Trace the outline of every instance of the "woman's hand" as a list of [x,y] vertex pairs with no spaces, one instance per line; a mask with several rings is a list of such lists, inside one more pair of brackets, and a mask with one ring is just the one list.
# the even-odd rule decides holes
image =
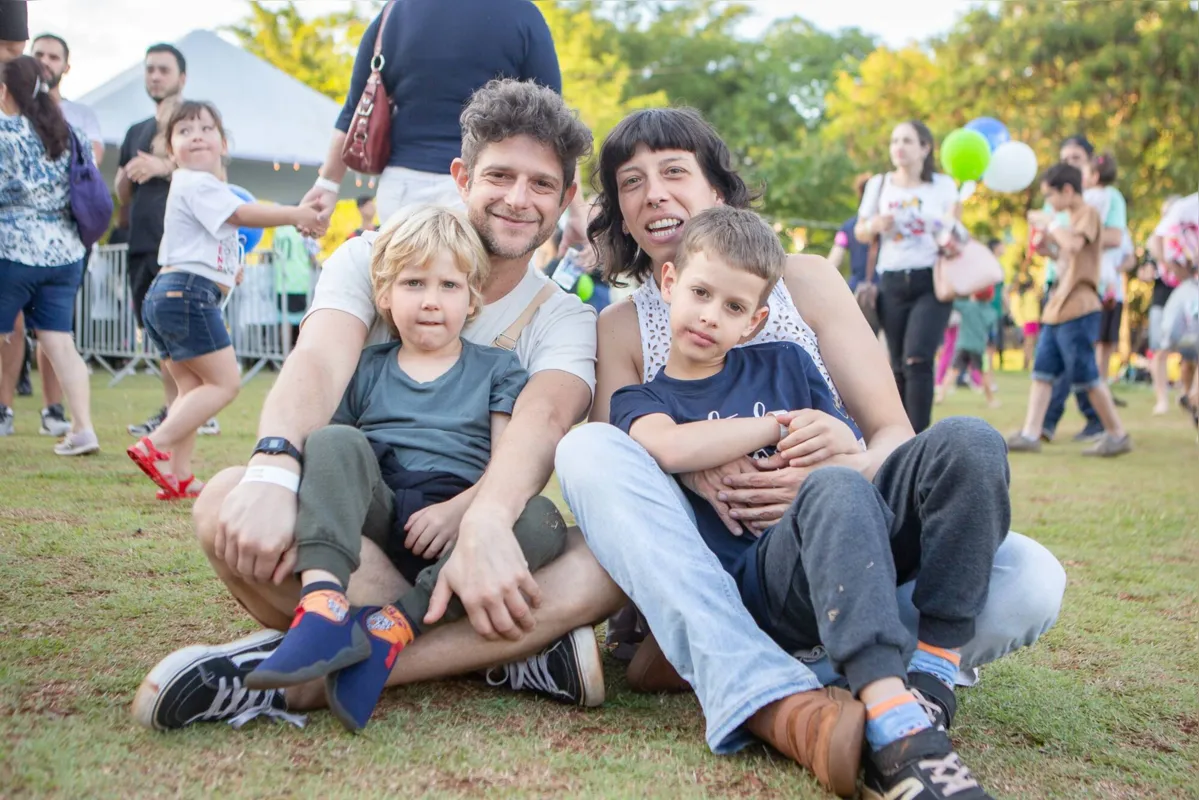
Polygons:
[[743,457],[723,466],[699,472],[683,473],[677,476],[684,486],[707,501],[716,511],[722,521],[733,535],[739,536],[744,533],[743,527],[731,514],[732,509],[730,504],[720,499],[718,495],[725,487],[724,479],[729,476],[745,474],[756,474],[757,470],[752,459]]
[[868,230],[872,235],[878,236],[890,231],[894,224],[894,216],[889,214],[879,214],[871,220],[868,226]]
[[811,467],[835,455],[852,455],[861,452],[861,448],[853,431],[845,422],[823,411],[812,409],[804,409],[792,413],[788,426],[789,433],[776,445],[777,459],[766,459],[765,468],[789,467]]

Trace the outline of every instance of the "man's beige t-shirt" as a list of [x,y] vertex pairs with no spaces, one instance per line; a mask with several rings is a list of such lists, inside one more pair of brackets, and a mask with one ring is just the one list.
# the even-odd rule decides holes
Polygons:
[[1102,253],[1102,224],[1097,211],[1089,205],[1085,204],[1071,213],[1069,225],[1071,231],[1082,236],[1085,240],[1082,248],[1068,259],[1058,259],[1058,282],[1051,299],[1044,309],[1041,321],[1046,324],[1061,324],[1100,311],[1102,307],[1098,291]]
[[[576,376],[585,382],[593,395],[595,386],[596,341],[596,312],[575,295],[557,291],[540,306],[519,337],[514,351],[522,366],[531,376],[542,370],[560,370]],[[387,323],[376,311],[370,277],[371,251],[378,232],[367,232],[342,244],[324,264],[315,290],[312,304],[304,318],[322,309],[333,309],[349,313],[361,320],[368,328],[366,347],[392,339]],[[551,280],[530,265],[522,281],[503,298],[488,304],[463,328],[463,338],[476,344],[488,346],[516,320],[538,293]]]

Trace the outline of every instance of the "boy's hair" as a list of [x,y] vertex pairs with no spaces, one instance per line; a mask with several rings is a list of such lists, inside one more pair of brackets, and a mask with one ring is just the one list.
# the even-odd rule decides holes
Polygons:
[[1116,161],[1114,155],[1110,152],[1105,152],[1095,157],[1092,161],[1092,167],[1095,171],[1099,184],[1106,187],[1115,183],[1118,174]]
[[368,194],[358,195],[355,201],[357,207],[360,211],[366,204],[375,200],[375,196]]
[[442,251],[448,251],[461,271],[466,273],[473,310],[468,316],[468,321],[483,307],[482,288],[490,272],[490,261],[481,239],[464,214],[441,206],[420,205],[403,215],[396,215],[383,227],[373,245],[370,270],[373,295],[376,307],[386,319],[393,335],[399,335],[391,315],[379,308],[379,300],[392,287],[401,271],[410,267],[424,267]]
[[1071,144],[1077,145],[1086,153],[1088,157],[1092,156],[1094,152],[1094,147],[1084,134],[1079,133],[1068,137],[1062,141],[1059,147],[1064,147]]
[[1048,168],[1042,178],[1042,182],[1059,191],[1069,185],[1076,194],[1082,195],[1082,177],[1079,169],[1066,163],[1060,162]]
[[168,53],[172,55],[176,61],[180,74],[186,74],[186,59],[180,50],[172,45],[167,43],[159,43],[151,46],[146,50],[146,56],[158,53]]
[[993,252],[999,245],[1004,244],[1002,240],[998,238],[993,237],[988,240],[987,245],[988,249]]
[[214,104],[208,101],[192,100],[183,100],[171,115],[163,131],[167,152],[174,154],[170,143],[176,125],[183,121],[199,119],[204,111],[208,112],[212,117],[223,141],[227,142],[227,137],[220,113]]
[[681,273],[692,255],[702,252],[711,258],[719,259],[734,268],[764,279],[767,283],[759,301],[764,304],[768,295],[784,274],[786,253],[777,235],[765,221],[755,212],[726,205],[717,205],[691,218],[687,223],[674,260],[675,270]]
[[592,142],[591,131],[566,104],[561,96],[548,87],[508,78],[492,80],[474,93],[459,117],[462,133],[461,150],[468,174],[473,176],[474,167],[480,153],[489,144],[498,143],[517,136],[524,135],[552,148],[560,160],[564,179],[562,190],[563,197],[574,181],[578,159],[590,153]]

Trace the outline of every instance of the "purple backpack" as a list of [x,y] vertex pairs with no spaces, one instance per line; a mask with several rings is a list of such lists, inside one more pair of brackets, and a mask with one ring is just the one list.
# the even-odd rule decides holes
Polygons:
[[80,142],[74,129],[70,129],[70,149],[71,159],[69,176],[70,186],[70,206],[79,230],[80,237],[85,247],[89,248],[103,236],[110,226],[113,210],[112,197],[98,168],[93,161],[87,159],[84,144]]

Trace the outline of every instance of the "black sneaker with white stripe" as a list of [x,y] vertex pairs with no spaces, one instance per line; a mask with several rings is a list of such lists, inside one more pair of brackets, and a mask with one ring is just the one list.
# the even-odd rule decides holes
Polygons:
[[507,664],[487,671],[486,680],[492,686],[503,686],[516,691],[529,691],[557,702],[585,707],[597,707],[604,702],[605,691],[602,666],[598,644],[593,627],[583,626],[574,630],[539,653],[524,661]]
[[956,711],[956,694],[933,675],[916,671],[907,673],[908,687],[935,727],[941,730],[947,730],[951,727]]
[[275,649],[283,638],[283,632],[264,630],[228,644],[215,646],[196,645],[178,650],[159,662],[143,681],[133,701],[132,714],[138,723],[150,729],[162,731],[182,728],[197,722],[229,721],[236,729],[258,716],[281,719],[300,726],[304,724],[304,716],[288,713],[282,690],[250,691],[244,685],[244,678]]
[[865,774],[862,797],[867,800],[992,800],[954,751],[944,730],[926,729],[910,736],[906,736],[865,758]]

